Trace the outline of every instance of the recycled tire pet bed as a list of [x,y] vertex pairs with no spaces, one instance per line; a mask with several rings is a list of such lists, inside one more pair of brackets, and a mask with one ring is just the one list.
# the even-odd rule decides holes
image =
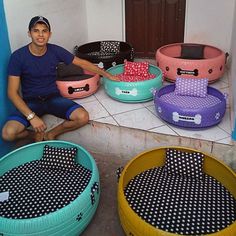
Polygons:
[[[102,80],[103,86],[104,84],[105,91],[109,96],[116,100],[123,102],[131,103],[144,102],[149,101],[153,99],[153,92],[157,89],[159,89],[162,85],[162,74],[161,70],[157,67],[153,65],[149,64],[148,72],[151,74],[157,75],[153,78],[148,80],[133,82],[127,82],[110,80],[107,78],[103,77]],[[118,75],[123,73],[124,71],[124,64],[121,64],[108,69],[107,71],[112,74],[114,75]]]
[[62,96],[70,99],[74,99],[87,97],[93,94],[98,90],[100,83],[100,76],[91,72],[85,71],[77,66],[72,64],[68,65],[66,65],[62,63],[61,62],[58,66],[57,71],[57,79],[56,83],[59,90]]
[[156,53],[156,57],[157,65],[161,68],[166,79],[170,81],[175,81],[177,77],[188,78],[192,77],[197,78],[208,78],[210,84],[211,83],[219,79],[223,76],[225,68],[226,59],[228,54],[226,54],[220,49],[213,46],[201,44],[185,43],[177,43],[165,45],[159,48]]
[[207,97],[202,97],[188,96],[176,95],[174,91],[175,89],[175,84],[171,84],[163,87],[155,93],[154,100],[155,108],[158,115],[164,120],[176,126],[188,128],[204,128],[216,125],[221,122],[226,110],[226,96],[216,89],[212,87],[208,86],[207,89]]
[[134,57],[134,50],[132,46],[126,42],[106,40],[107,41],[99,41],[87,43],[83,45],[79,46],[75,46],[74,51],[75,51],[75,55],[79,57],[80,58],[85,59],[93,63],[98,65],[100,68],[104,68],[105,70],[111,67],[119,64],[123,64],[125,59],[129,61],[133,61]]
[[118,185],[118,210],[121,223],[126,235],[141,236],[154,236],[158,235],[162,236],[181,235],[210,235],[221,236],[236,235],[236,175],[232,170],[209,154],[192,149],[183,147],[160,147],[142,153],[133,158],[125,167],[121,173]]
[[[9,198],[0,203],[0,234],[6,236],[23,236],[28,235],[41,236],[66,235],[71,236],[80,234],[90,222],[95,212],[98,205],[100,194],[100,187],[98,170],[95,162],[92,156],[82,147],[73,143],[62,141],[45,141],[24,146],[11,152],[0,159],[0,167],[1,180],[0,193],[9,193]],[[48,157],[52,158],[54,154],[68,157],[68,165],[57,156],[60,160],[54,165],[55,169],[48,168],[44,169],[42,165],[49,164],[44,160],[48,161]],[[75,160],[70,159],[73,152],[76,153]],[[64,165],[67,169],[57,169],[56,167],[62,168]],[[45,159],[40,159],[43,155]],[[73,165],[69,162],[73,161]]]

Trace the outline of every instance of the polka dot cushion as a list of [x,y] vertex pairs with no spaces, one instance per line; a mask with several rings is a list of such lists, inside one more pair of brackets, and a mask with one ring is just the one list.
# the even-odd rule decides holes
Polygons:
[[174,91],[163,95],[161,97],[162,100],[172,105],[178,106],[179,108],[194,109],[200,109],[209,108],[216,105],[221,103],[221,100],[217,97],[209,94],[208,96],[204,98],[200,97],[191,97],[191,99],[189,99],[189,96],[175,95]]
[[207,95],[207,93],[208,79],[196,79],[180,78],[176,78],[175,87],[175,91],[174,91],[176,95],[190,96],[201,97],[206,97]]
[[100,44],[100,48],[101,52],[106,54],[107,53],[112,53],[116,54],[120,52],[120,42],[116,41],[118,42],[114,41],[110,42],[111,41],[101,41]]
[[56,169],[43,169],[39,168],[39,160],[35,161],[32,161],[18,167],[12,169],[0,177],[0,192],[9,192],[9,199],[0,203],[0,216],[2,217],[14,219],[25,219],[37,217],[49,214],[49,213],[54,212],[64,207],[73,201],[82,193],[89,183],[92,175],[91,171],[76,163],[73,171],[60,171]]
[[66,171],[69,171],[74,170],[75,166],[75,158],[77,153],[77,149],[76,147],[70,148],[62,148],[46,145],[44,146],[43,155],[40,161],[39,162],[39,166],[40,168],[53,169],[58,169]]
[[135,82],[148,80],[152,79],[156,77],[156,75],[152,74],[150,74],[146,77],[141,76],[137,76],[133,75],[135,76],[129,75],[131,76],[126,75],[125,76],[123,72],[122,74],[117,74],[117,77],[121,80],[119,81],[128,82]]
[[125,196],[130,206],[137,215],[141,217],[144,221],[157,228],[165,231],[182,235],[203,235],[217,232],[233,223],[236,219],[236,201],[226,188],[214,178],[205,174],[202,182],[197,179],[187,178],[180,175],[167,175],[163,167],[159,167],[147,170],[135,176],[127,185],[124,190]]
[[166,150],[166,162],[164,167],[164,171],[169,174],[179,175],[185,177],[195,178],[201,180],[203,179],[204,174],[202,170],[203,166],[204,154],[196,152],[191,153],[187,152],[184,152],[170,148]]
[[130,62],[126,60],[124,63],[124,75],[127,76],[134,76],[149,77],[149,71],[148,73],[149,66],[148,62]]

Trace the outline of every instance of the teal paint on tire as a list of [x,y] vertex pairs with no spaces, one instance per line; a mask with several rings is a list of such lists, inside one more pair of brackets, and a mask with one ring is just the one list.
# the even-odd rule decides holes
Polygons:
[[[159,89],[162,85],[162,73],[160,69],[156,66],[149,64],[149,73],[154,74],[157,76],[153,79],[135,82],[126,82],[109,80],[108,78],[103,77],[102,80],[106,93],[111,97],[116,100],[127,103],[133,103],[144,102],[148,101],[153,100],[153,94],[155,90]],[[124,72],[124,64],[122,64],[110,68],[106,71],[114,75],[120,74]]]
[[[7,236],[26,236],[24,235],[33,236],[75,236],[82,233],[91,220],[96,211],[99,202],[100,194],[100,190],[99,173],[95,161],[88,151],[79,145],[64,141],[48,141],[44,142],[40,142],[24,146],[9,153],[0,160],[0,174],[1,176],[8,171],[16,167],[31,161],[40,159],[43,153],[43,149],[46,144],[56,147],[78,147],[78,152],[75,161],[93,172],[91,178],[87,186],[82,193],[69,204],[62,208],[56,211],[43,216],[27,219],[13,219],[0,217],[0,235]],[[95,192],[94,195],[95,199],[94,204],[91,204],[91,188],[96,181],[99,186],[99,192]],[[78,218],[82,215],[81,219]]]

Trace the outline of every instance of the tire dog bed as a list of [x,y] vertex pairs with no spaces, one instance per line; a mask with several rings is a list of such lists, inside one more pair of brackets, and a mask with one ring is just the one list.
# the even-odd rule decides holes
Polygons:
[[155,108],[157,113],[159,117],[168,122],[176,126],[188,128],[204,128],[216,125],[221,122],[226,110],[226,96],[216,89],[207,85],[207,93],[205,97],[191,96],[184,96],[175,93],[176,84],[172,84],[163,87],[155,93],[154,100]]
[[125,59],[131,61],[133,61],[134,57],[134,51],[133,47],[129,44],[127,42],[106,40],[107,41],[99,41],[87,43],[83,45],[79,46],[75,46],[75,55],[79,57],[87,60],[93,63],[98,65],[100,68],[104,68],[105,70],[111,67],[119,64],[123,64]]
[[236,235],[236,175],[232,170],[209,154],[197,151],[193,149],[180,147],[160,147],[139,154],[128,163],[123,170],[119,179],[118,188],[118,210],[121,223],[126,235],[141,236],[152,236],[161,235],[165,236],[178,235],[213,235],[220,236]]
[[0,170],[1,178],[0,193],[8,196],[4,200],[0,202],[0,234],[6,236],[20,236],[31,235],[38,236],[69,235],[67,236],[79,235],[89,223],[93,216],[98,205],[100,194],[100,187],[98,170],[95,162],[92,156],[83,148],[79,145],[63,141],[45,141],[24,146],[5,155],[0,161]]
[[221,50],[213,46],[200,44],[182,43],[176,43],[167,45],[166,45],[158,49],[156,53],[156,57],[157,65],[161,68],[166,79],[170,81],[175,81],[177,77],[188,78],[192,77],[197,78],[208,78],[209,83],[213,82],[221,78],[224,74],[225,66],[227,55]]
[[100,76],[97,74],[92,73],[87,71],[85,71],[81,68],[72,64],[68,65],[66,65],[62,63],[61,62],[58,66],[57,71],[57,79],[56,83],[59,90],[62,96],[70,99],[74,99],[87,97],[95,93],[99,87],[100,83]]
[[[162,86],[162,74],[161,70],[157,67],[153,65],[149,64],[148,68],[148,72],[153,75],[155,75],[154,78],[146,80],[134,82],[130,82],[116,81],[110,80],[107,78],[103,77],[102,80],[105,90],[106,93],[111,97],[116,100],[129,103],[144,102],[149,101],[153,99],[153,93],[154,91]],[[114,75],[118,75],[124,73],[124,64],[122,64],[108,69],[107,71],[112,74]]]

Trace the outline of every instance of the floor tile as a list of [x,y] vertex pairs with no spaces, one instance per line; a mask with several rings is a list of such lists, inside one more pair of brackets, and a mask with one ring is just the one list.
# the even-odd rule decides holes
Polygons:
[[228,82],[227,84],[223,79],[220,79],[220,80],[214,83],[209,85],[211,87],[215,88],[219,90],[224,88],[228,88],[229,84],[228,86]]
[[[120,102],[108,96],[105,91],[101,82],[101,85],[95,94],[89,97],[81,99],[76,99],[75,101],[83,105],[90,115],[90,119],[93,120],[104,123],[145,130],[153,132],[171,135],[187,137],[213,141],[225,144],[230,144],[231,140],[230,113],[230,109],[229,98],[227,101],[227,109],[224,117],[219,125],[214,127],[202,130],[188,130],[173,126],[158,117],[155,109],[154,100],[142,103],[126,103]],[[229,94],[229,83],[227,71],[221,79],[210,85],[224,93]],[[173,83],[164,80],[163,86]],[[155,60],[150,60],[149,63],[156,65]],[[135,61],[143,61],[141,58]]]
[[217,140],[217,143],[228,144],[232,144],[232,142],[231,137],[228,137],[223,139]]
[[219,127],[228,133],[231,134],[231,129],[232,131],[231,126],[230,113],[230,109],[228,108],[227,107],[226,112],[222,120],[218,125],[218,127]]
[[180,136],[195,138],[204,140],[215,141],[221,139],[223,139],[229,137],[229,134],[217,126],[212,127],[207,129],[201,130],[191,130],[183,129],[172,126],[171,125],[171,129],[172,129]]
[[164,123],[160,120],[147,109],[146,108],[142,108],[140,109],[131,111],[116,115],[113,116],[116,121],[117,121],[119,125],[127,127],[136,128],[140,129],[147,130],[157,127],[164,125],[162,124]]
[[130,111],[141,108],[143,108],[143,107],[142,103],[136,103],[132,104],[128,103],[124,103],[114,100],[110,98],[106,98],[108,99],[104,99],[100,100],[101,103],[111,115],[113,115]]
[[99,101],[103,100],[104,99],[109,99],[107,98],[111,99],[113,99],[109,97],[106,93],[102,85],[94,95]]
[[150,105],[146,107],[149,111],[151,111],[154,115],[158,117],[156,110],[155,105]]
[[100,118],[95,120],[96,121],[103,123],[115,125],[119,126],[118,125],[116,121],[115,121],[113,117],[109,116],[109,117]]
[[146,107],[153,106],[154,104],[154,100],[153,100],[146,102],[142,103],[143,106]]
[[75,102],[79,104],[83,104],[89,102],[96,101],[97,100],[95,96],[93,95],[83,98],[78,99],[74,99]]
[[97,101],[91,101],[93,102],[88,102],[83,104],[84,108],[89,112],[90,120],[94,120],[100,118],[106,117],[110,115],[109,114],[103,106]]
[[177,136],[177,132],[176,134],[171,128],[166,125],[165,125],[152,129],[149,130],[149,131],[157,133],[160,133],[169,135],[173,135]]

